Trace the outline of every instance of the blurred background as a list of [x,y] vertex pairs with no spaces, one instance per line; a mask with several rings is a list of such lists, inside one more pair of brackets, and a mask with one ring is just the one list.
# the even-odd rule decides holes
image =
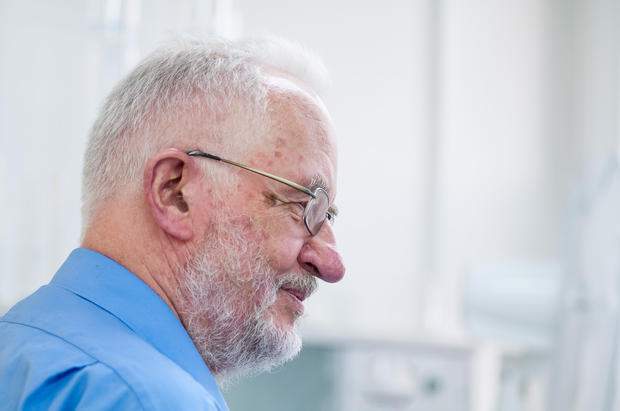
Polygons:
[[0,313],[48,281],[78,241],[80,230],[80,173],[87,132],[105,95],[138,61],[161,42],[181,34],[235,38],[273,33],[301,43],[321,54],[333,78],[327,102],[339,135],[339,218],[335,230],[349,271],[340,284],[323,286],[309,302],[303,328],[305,346],[299,358],[273,372],[243,381],[224,392],[232,410],[600,411],[620,410],[619,302],[620,282],[620,2],[616,0],[261,0],[0,0]]

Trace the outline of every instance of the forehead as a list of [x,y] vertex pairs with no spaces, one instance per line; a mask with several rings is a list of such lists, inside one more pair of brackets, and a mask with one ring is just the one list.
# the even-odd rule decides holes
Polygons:
[[294,143],[299,144],[307,143],[316,146],[329,146],[333,144],[333,133],[330,116],[319,97],[307,90],[291,87],[276,87],[271,90],[268,97],[267,109],[271,134],[275,136],[279,133],[285,132],[289,136],[288,140],[295,140]]
[[264,162],[265,166],[274,172],[286,173],[283,177],[289,178],[301,184],[308,186],[312,185],[330,187],[335,191],[336,165],[336,147],[332,124],[328,113],[319,98],[302,89],[276,88],[270,93],[268,107],[269,131],[262,145],[258,147],[255,159]]

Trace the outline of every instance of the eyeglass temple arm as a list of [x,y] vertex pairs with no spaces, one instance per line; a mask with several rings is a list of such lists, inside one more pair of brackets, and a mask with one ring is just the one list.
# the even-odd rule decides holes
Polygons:
[[267,172],[262,171],[246,165],[222,158],[218,156],[196,150],[187,152],[187,154],[191,156],[200,156],[215,160],[224,162],[247,170],[266,177],[287,185],[303,192],[309,195],[313,198],[316,198],[315,194],[308,188],[286,179],[279,177]]

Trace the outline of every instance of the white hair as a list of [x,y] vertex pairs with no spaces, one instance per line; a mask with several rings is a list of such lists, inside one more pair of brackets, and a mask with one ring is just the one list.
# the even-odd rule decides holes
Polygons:
[[[115,87],[106,100],[91,130],[84,160],[82,196],[82,214],[84,230],[103,201],[121,190],[138,189],[141,185],[144,167],[149,157],[162,148],[173,146],[184,149],[193,149],[199,147],[178,147],[182,140],[165,126],[181,124],[189,119],[200,119],[209,123],[200,138],[208,140],[210,146],[226,152],[247,153],[252,141],[240,141],[240,137],[249,139],[249,133],[242,131],[261,126],[266,128],[267,95],[271,85],[269,79],[275,72],[292,77],[308,86],[321,97],[328,84],[327,70],[316,55],[290,42],[273,39],[234,42],[223,40],[179,40],[159,48],[147,57]],[[225,121],[233,115],[242,116],[246,121],[231,125]]]

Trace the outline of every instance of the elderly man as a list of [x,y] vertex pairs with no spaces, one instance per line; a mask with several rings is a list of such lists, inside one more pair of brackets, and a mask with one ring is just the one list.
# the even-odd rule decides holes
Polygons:
[[335,217],[336,155],[332,124],[320,97],[322,66],[306,53],[284,42],[208,42],[188,41],[160,49],[146,59],[112,91],[92,129],[85,157],[83,196],[84,233],[82,247],[74,251],[49,283],[15,306],[0,321],[0,409],[188,409],[227,410],[217,384],[243,374],[265,370],[294,356],[302,345],[294,325],[304,311],[303,302],[316,288],[316,278],[329,282],[339,281],[346,271],[335,247],[331,221]]

